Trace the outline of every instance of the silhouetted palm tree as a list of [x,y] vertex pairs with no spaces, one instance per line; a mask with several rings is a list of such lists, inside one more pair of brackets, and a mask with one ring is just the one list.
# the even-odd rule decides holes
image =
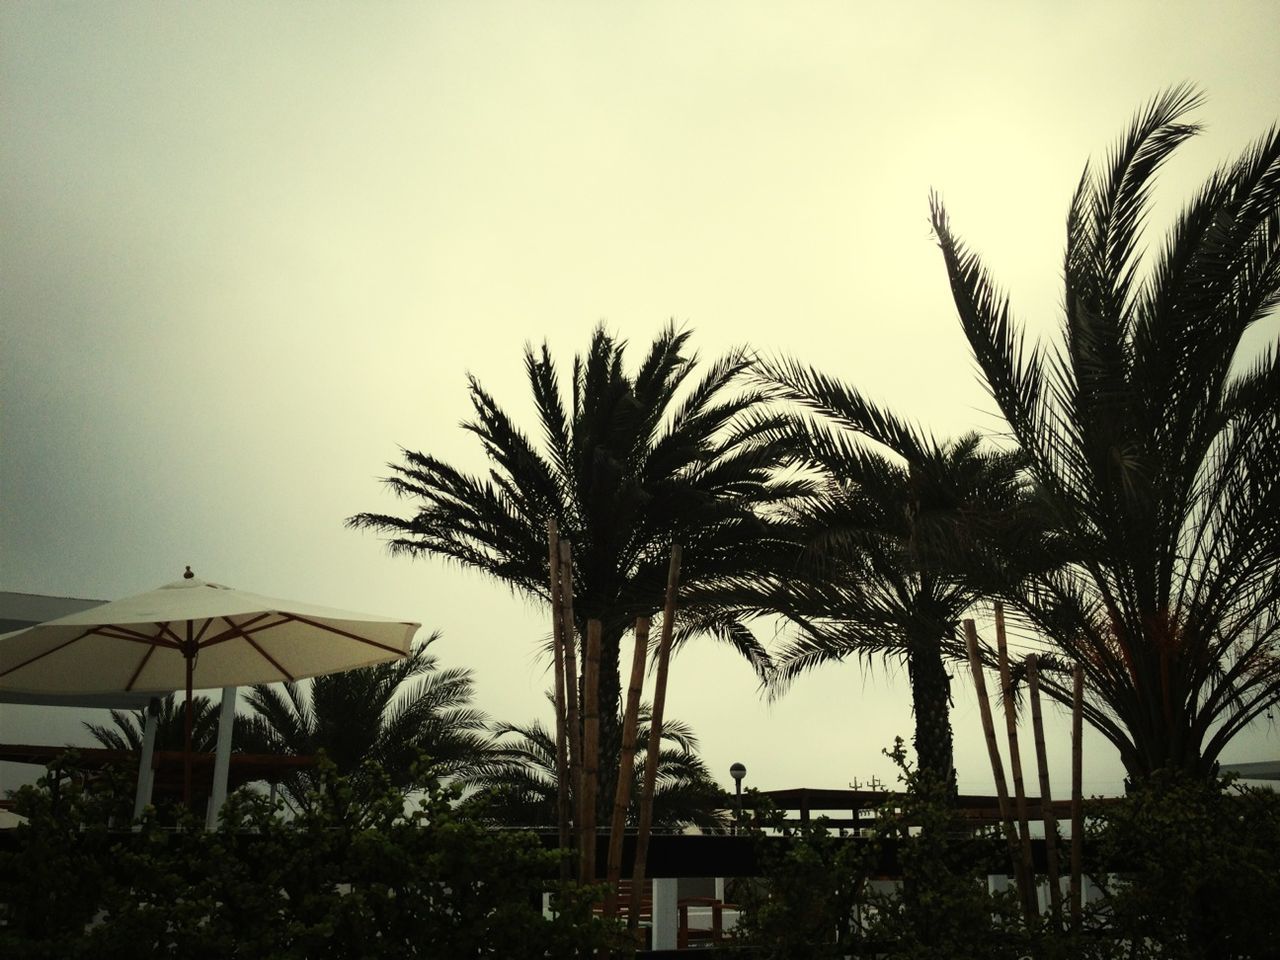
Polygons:
[[[431,776],[446,777],[463,774],[486,752],[485,715],[471,706],[474,685],[469,669],[438,670],[438,658],[428,651],[439,635],[434,632],[403,660],[317,677],[310,681],[254,686],[246,697],[254,715],[245,728],[243,742],[257,752],[309,756],[323,750],[342,775],[358,777],[364,760],[377,761],[395,787],[412,787],[414,763],[425,753]],[[306,807],[319,779],[314,770],[302,770],[282,781],[282,789],[294,807]]]
[[[104,748],[141,753],[146,717],[146,710],[128,711],[112,709],[110,713],[114,727],[86,722],[85,727]],[[172,693],[159,698],[159,707],[154,748],[158,751],[183,751],[185,747],[185,698],[179,699]],[[216,748],[218,727],[219,705],[204,695],[193,696],[192,749],[196,752],[213,752]]]
[[[1198,93],[1180,86],[1146,105],[1103,164],[1085,170],[1067,221],[1065,316],[1059,342],[1028,347],[981,261],[955,237],[941,202],[933,200],[933,222],[944,256],[959,317],[987,384],[1023,452],[1040,497],[1078,561],[1011,585],[1008,595],[1063,657],[1082,663],[1088,679],[1087,720],[1117,747],[1131,778],[1164,768],[1207,773],[1227,743],[1280,697],[1280,662],[1276,649],[1280,618],[1280,371],[1274,346],[1249,356],[1244,337],[1280,300],[1280,130],[1273,128],[1235,163],[1214,173],[1178,218],[1158,253],[1144,259],[1142,237],[1154,175],[1172,152],[1199,130],[1183,118],[1201,102]],[[1070,680],[1062,673],[1045,670],[1041,686],[1061,701],[1070,700]]]
[[914,743],[920,771],[955,789],[948,661],[966,657],[957,629],[961,616],[1000,575],[1015,544],[1036,540],[1039,528],[1028,509],[1016,455],[982,448],[977,434],[942,443],[866,400],[856,390],[793,362],[776,362],[763,371],[783,399],[803,405],[819,416],[793,418],[785,428],[799,465],[819,472],[824,481],[819,496],[798,504],[793,513],[805,548],[803,565],[777,592],[773,605],[800,629],[776,655],[775,694],[796,676],[823,663],[848,659],[904,661],[909,675],[915,723]]
[[[554,735],[536,721],[528,725],[500,724],[493,729],[497,740],[493,754],[478,770],[460,780],[461,785],[476,791],[467,803],[498,823],[516,826],[554,826],[557,822],[557,785]],[[678,720],[664,720],[653,808],[653,824],[660,829],[674,829],[694,825],[710,831],[726,827],[725,796],[697,754],[698,742],[690,727]],[[638,820],[638,799],[650,735],[650,719],[647,709],[641,710],[627,824],[634,827]],[[610,811],[614,797],[609,795]]]
[[387,534],[392,552],[434,555],[480,570],[530,597],[548,599],[547,521],[556,519],[562,539],[572,542],[579,641],[589,618],[603,622],[600,680],[603,799],[619,746],[619,643],[639,615],[653,616],[663,605],[670,547],[683,546],[680,615],[682,636],[705,632],[732,643],[764,676],[770,664],[766,653],[745,624],[738,592],[758,573],[791,561],[791,548],[763,512],[795,495],[802,487],[773,473],[783,450],[744,419],[764,401],[759,391],[738,388],[752,361],[744,350],[733,350],[692,381],[698,358],[685,351],[689,334],[669,326],[655,339],[634,376],[623,372],[624,342],[597,328],[586,355],[575,358],[568,408],[548,348],[526,349],[525,366],[539,416],[540,447],[523,434],[474,376],[468,382],[475,418],[464,426],[478,437],[493,465],[487,476],[468,475],[429,455],[407,451],[386,483],[395,494],[419,505],[410,518],[362,512],[347,523]]

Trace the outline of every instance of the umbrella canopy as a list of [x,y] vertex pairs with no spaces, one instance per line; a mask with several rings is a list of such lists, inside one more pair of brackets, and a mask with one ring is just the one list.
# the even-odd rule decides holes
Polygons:
[[183,579],[142,594],[103,604],[0,637],[0,689],[34,693],[166,692],[186,689],[189,709],[192,687],[223,687],[294,680],[361,667],[404,657],[420,624],[268,598],[196,579],[188,569]]
[[37,693],[171,692],[186,687],[187,663],[191,659],[196,685],[205,688],[295,680],[384,662],[406,656],[420,624],[269,598],[192,578],[0,636],[0,689]]

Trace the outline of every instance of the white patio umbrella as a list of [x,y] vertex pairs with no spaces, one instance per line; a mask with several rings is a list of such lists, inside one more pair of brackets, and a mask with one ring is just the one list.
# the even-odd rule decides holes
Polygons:
[[142,594],[103,604],[0,637],[0,689],[34,693],[168,692],[185,689],[187,699],[184,798],[189,805],[191,790],[191,704],[193,688],[224,687],[294,680],[372,665],[406,656],[420,624],[260,596],[194,578],[188,566],[183,579]]

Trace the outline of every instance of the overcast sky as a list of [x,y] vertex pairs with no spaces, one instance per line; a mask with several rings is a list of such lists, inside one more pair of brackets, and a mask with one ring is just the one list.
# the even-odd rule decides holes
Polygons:
[[[1050,333],[1059,323],[1064,214],[1086,159],[1103,154],[1144,99],[1184,79],[1204,87],[1206,134],[1182,150],[1162,179],[1154,228],[1161,229],[1198,182],[1280,117],[1279,11],[1270,0],[1248,3],[246,3],[7,3],[0,6],[0,589],[113,600],[177,578],[187,563],[203,578],[264,594],[412,619],[443,632],[441,660],[475,669],[480,706],[496,718],[523,722],[545,713],[547,614],[470,571],[388,557],[376,537],[343,529],[354,512],[398,510],[377,482],[403,445],[479,470],[483,455],[457,424],[468,414],[464,376],[469,370],[523,423],[533,416],[522,372],[522,345],[545,340],[566,366],[600,321],[641,350],[670,318],[690,328],[705,358],[738,343],[807,360],[944,435],[995,425],[958,326],[927,217],[930,188],[941,191],[959,233],[983,254],[1030,330]],[[904,673],[836,665],[799,681],[781,702],[762,703],[751,670],[728,649],[705,641],[688,647],[674,663],[667,712],[694,725],[711,768],[727,787],[730,762],[745,762],[749,787],[842,786],[854,778],[893,779],[880,748],[913,731]],[[961,790],[990,791],[991,779],[970,684],[957,673],[955,724]],[[89,743],[70,714],[0,706],[0,740]],[[1116,792],[1122,771],[1113,751],[1095,738],[1087,742],[1086,790]],[[1273,758],[1277,733],[1262,727],[1231,747],[1226,760]],[[1049,736],[1058,791],[1067,790],[1068,728],[1058,717]]]

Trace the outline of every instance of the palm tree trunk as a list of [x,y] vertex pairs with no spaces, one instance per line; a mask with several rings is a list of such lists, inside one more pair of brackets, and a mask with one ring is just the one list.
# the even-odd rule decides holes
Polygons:
[[561,605],[561,587],[558,526],[552,518],[548,523],[550,593],[555,676],[554,690],[556,753],[558,842],[561,859],[560,863],[561,883],[569,880],[570,865],[567,852],[570,845],[570,817],[568,739],[566,714],[565,635]]
[[626,632],[626,626],[605,623],[602,630],[601,641],[598,694],[600,754],[599,769],[598,816],[601,822],[607,822],[612,810],[611,804],[617,780],[619,758],[622,747],[620,668],[620,648]]
[[597,818],[597,790],[599,779],[599,717],[598,690],[601,625],[598,620],[590,620],[587,627],[586,665],[584,670],[583,723],[583,787],[581,798],[580,854],[581,858],[579,879],[585,883],[593,882],[596,876]]
[[[581,799],[583,786],[582,763],[582,732],[579,719],[579,696],[574,613],[573,609],[574,595],[570,541],[560,540],[559,545],[561,578],[560,583],[562,611],[561,624],[564,635],[564,645],[566,688],[566,720],[570,761],[570,781],[572,798],[575,804]],[[575,815],[575,827],[580,826],[580,820]]]
[[915,721],[914,744],[919,772],[924,776],[946,785],[949,795],[955,794],[955,776],[953,764],[953,737],[949,714],[950,695],[949,680],[942,654],[942,641],[934,631],[921,628],[916,636],[910,638],[911,647],[908,664]]
[[1077,663],[1073,669],[1072,734],[1072,784],[1071,813],[1072,833],[1070,853],[1070,899],[1071,931],[1076,932],[1080,930],[1082,911],[1081,895],[1082,889],[1083,807],[1082,788],[1082,727],[1084,674],[1081,666]]

